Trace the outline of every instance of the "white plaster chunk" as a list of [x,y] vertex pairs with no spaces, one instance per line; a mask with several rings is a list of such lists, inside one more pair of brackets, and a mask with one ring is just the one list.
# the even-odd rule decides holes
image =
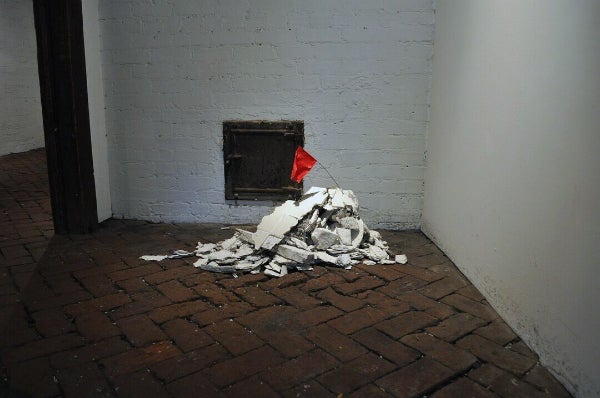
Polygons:
[[371,245],[367,250],[367,255],[371,260],[379,262],[379,261],[384,260],[389,258],[389,256],[386,251],[377,246]]
[[236,228],[238,238],[243,242],[246,243],[254,244],[253,233],[242,229]]
[[340,238],[340,242],[345,245],[351,246],[352,244],[351,230],[346,228],[336,228],[335,230],[335,234],[337,234]]
[[310,251],[304,250],[294,246],[286,245],[281,245],[277,248],[276,253],[281,256],[298,263],[310,263],[314,260],[314,256]]
[[337,234],[324,228],[317,228],[311,233],[311,238],[313,242],[316,249],[321,250],[326,249],[339,242],[340,238]]
[[385,259],[379,261],[379,264],[386,265],[390,265],[395,264],[397,263],[393,260]]
[[402,264],[406,264],[408,260],[406,255],[402,254],[400,255],[396,255],[395,258],[395,263]]
[[245,244],[241,246],[235,251],[235,253],[238,257],[242,257],[247,256],[253,253],[255,251],[251,247],[246,244]]
[[378,264],[374,261],[370,260],[364,260],[363,263],[364,264],[370,266]]

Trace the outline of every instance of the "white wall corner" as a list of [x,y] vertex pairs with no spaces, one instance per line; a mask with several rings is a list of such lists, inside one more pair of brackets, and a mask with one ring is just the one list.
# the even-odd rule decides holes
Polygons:
[[99,222],[106,220],[112,216],[108,160],[108,153],[107,134],[105,118],[105,109],[100,37],[98,6],[98,0],[88,0],[82,2],[83,24],[87,81],[89,113],[93,161],[98,217]]

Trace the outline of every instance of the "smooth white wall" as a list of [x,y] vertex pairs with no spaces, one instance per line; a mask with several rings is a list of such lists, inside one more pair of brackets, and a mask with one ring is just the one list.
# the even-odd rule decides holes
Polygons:
[[579,397],[600,396],[600,344],[598,338],[600,327],[600,115],[600,2],[593,0],[573,2],[554,0],[509,1],[441,0],[437,3],[432,97],[423,218],[423,229],[449,256],[515,330],[540,356],[542,361]]
[[108,147],[106,130],[104,94],[101,60],[101,52],[98,7],[98,0],[84,0],[82,4],[83,23],[88,99],[93,162],[97,205],[98,221],[104,221],[112,216],[108,159]]
[[33,14],[33,1],[11,0],[0,0],[0,155],[25,151],[36,148],[44,147],[44,138],[38,74],[37,63],[37,50]]
[[[306,149],[325,165],[344,188],[354,190],[362,204],[362,215],[370,225],[392,228],[414,228],[420,225],[423,189],[425,138],[430,85],[433,26],[433,0],[250,0],[156,1],[145,3],[121,0],[100,2],[100,10],[112,203],[115,216],[163,221],[256,222],[271,210],[272,203],[225,202],[222,145],[222,121],[232,119],[305,120]],[[316,167],[305,181],[305,187],[333,184],[322,170]]]

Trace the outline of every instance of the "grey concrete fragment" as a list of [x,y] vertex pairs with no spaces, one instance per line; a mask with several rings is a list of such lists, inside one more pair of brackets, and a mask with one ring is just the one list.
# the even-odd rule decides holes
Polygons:
[[168,258],[168,255],[144,255],[138,258],[147,261],[161,261]]
[[211,262],[205,265],[202,265],[199,267],[200,269],[212,272],[223,273],[235,273],[236,270],[234,266],[227,265],[223,266],[220,265],[215,262]]
[[326,249],[339,242],[339,236],[333,232],[332,232],[327,229],[323,228],[317,228],[311,233],[311,238],[317,250],[321,250]]
[[331,255],[326,252],[322,251],[317,251],[315,254],[317,259],[323,262],[324,262],[336,265],[337,257]]
[[276,253],[281,256],[298,263],[307,263],[309,264],[314,261],[314,255],[310,251],[301,249],[297,247],[288,245],[281,245],[277,248]]
[[355,249],[354,247],[340,244],[336,244],[328,248],[327,251],[330,254],[334,255],[353,252]]
[[228,250],[221,250],[213,252],[212,252],[208,254],[207,258],[212,261],[222,262],[223,261],[231,259],[235,260],[236,259],[240,257],[236,255],[236,254]]

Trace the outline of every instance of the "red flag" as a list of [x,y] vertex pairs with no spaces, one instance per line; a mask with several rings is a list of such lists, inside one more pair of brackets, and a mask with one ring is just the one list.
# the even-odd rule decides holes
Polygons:
[[318,161],[314,158],[299,145],[295,153],[294,161],[290,178],[298,183],[300,183],[302,180],[308,173],[317,162]]

